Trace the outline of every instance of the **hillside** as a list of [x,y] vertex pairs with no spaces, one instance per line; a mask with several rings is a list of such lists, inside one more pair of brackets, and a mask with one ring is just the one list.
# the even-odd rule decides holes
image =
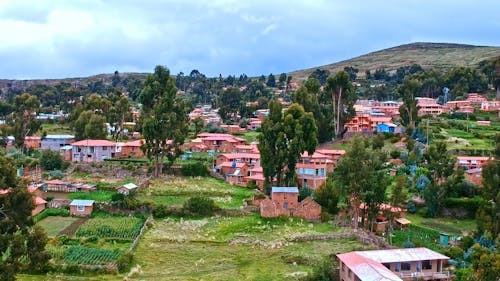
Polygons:
[[475,67],[482,61],[500,56],[500,47],[475,46],[471,45],[440,43],[412,43],[370,53],[347,60],[303,70],[294,71],[288,74],[293,76],[295,81],[301,81],[305,79],[317,68],[324,69],[334,72],[341,70],[346,66],[352,66],[359,69],[358,75],[364,76],[366,70],[374,71],[378,68],[384,68],[389,71],[394,70],[402,66],[408,66],[414,64],[418,64],[425,68],[432,68],[441,71],[447,71],[456,66]]

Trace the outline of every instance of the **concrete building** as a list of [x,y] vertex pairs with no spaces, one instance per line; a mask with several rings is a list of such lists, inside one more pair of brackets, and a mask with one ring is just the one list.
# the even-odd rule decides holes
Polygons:
[[356,251],[337,255],[339,262],[339,276],[341,281],[370,281],[375,280],[398,281],[423,280],[452,280],[452,277],[448,271],[444,271],[444,266],[450,258],[426,248],[407,248],[405,249],[375,250],[373,251]]
[[47,135],[41,139],[41,149],[47,149],[55,151],[60,151],[61,148],[65,146],[70,145],[75,141],[75,137],[72,135],[60,134],[62,135]]

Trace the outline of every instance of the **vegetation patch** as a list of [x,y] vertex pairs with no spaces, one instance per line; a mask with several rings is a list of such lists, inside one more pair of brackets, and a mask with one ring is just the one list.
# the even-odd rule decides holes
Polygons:
[[70,199],[81,199],[94,200],[98,202],[101,202],[110,201],[112,197],[117,192],[106,190],[96,190],[98,191],[86,192],[75,192],[68,195],[69,200]]
[[132,239],[136,237],[139,233],[143,223],[143,220],[135,217],[109,217],[105,218],[93,218],[84,223],[77,231],[76,234],[77,237],[88,237],[93,236],[101,238],[113,238]]
[[56,236],[63,230],[69,226],[73,223],[78,220],[78,218],[72,217],[50,216],[49,216],[45,218],[36,223],[40,226],[46,231],[48,237],[52,237]]

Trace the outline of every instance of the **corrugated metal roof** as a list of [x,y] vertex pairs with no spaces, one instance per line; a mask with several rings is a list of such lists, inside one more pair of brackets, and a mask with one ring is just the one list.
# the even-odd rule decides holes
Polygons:
[[138,187],[136,184],[132,183],[128,183],[126,184],[125,184],[121,187],[124,187],[130,190],[134,189]]
[[272,192],[275,193],[280,193],[278,192],[285,193],[298,193],[299,191],[297,187],[274,187],[273,185],[272,190]]
[[381,263],[402,262],[416,261],[423,260],[448,260],[448,257],[439,253],[426,248],[412,248],[396,249],[384,250],[362,251],[358,251],[357,253],[372,260],[377,261]]
[[90,200],[74,199],[70,204],[70,206],[92,206],[94,202],[94,200]]
[[74,135],[64,134],[49,134],[51,135],[47,135],[43,138],[48,139],[74,139],[75,137]]
[[401,281],[403,280],[380,263],[372,260],[361,255],[360,256],[360,252],[351,252],[337,255],[338,258],[360,279],[364,281]]

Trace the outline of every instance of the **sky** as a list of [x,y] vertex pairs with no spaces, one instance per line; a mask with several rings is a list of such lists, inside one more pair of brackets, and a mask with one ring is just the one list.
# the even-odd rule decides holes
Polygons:
[[495,46],[500,46],[500,1],[496,0],[378,0],[306,0],[302,1],[282,0],[167,0],[163,1],[143,0],[134,1],[130,0],[0,0],[0,79],[29,79],[83,77],[102,73],[125,72],[152,72],[156,65],[165,65],[173,75],[183,71],[187,76],[194,68],[210,77],[245,74],[253,76],[283,73],[332,63],[382,49],[412,42],[440,42]]

